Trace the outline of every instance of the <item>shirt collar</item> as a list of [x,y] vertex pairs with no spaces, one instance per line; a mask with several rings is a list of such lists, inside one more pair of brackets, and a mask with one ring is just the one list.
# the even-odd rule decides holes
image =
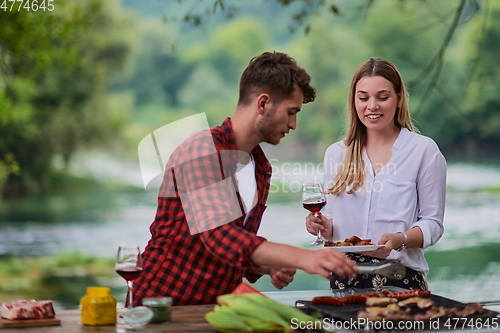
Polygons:
[[[232,126],[231,119],[230,117],[226,117],[224,121],[220,126],[220,127],[224,132],[226,135],[226,142],[229,150],[238,150],[234,133]],[[264,154],[259,144],[252,149],[251,154],[255,160],[256,159],[257,159],[259,155],[264,155]]]
[[237,150],[236,140],[232,126],[231,119],[230,117],[226,117],[226,118],[220,126],[225,135],[225,138],[228,150]]
[[407,141],[408,135],[410,132],[408,129],[403,127],[400,131],[397,138],[392,147],[393,151],[397,151],[398,150],[404,146],[406,141]]

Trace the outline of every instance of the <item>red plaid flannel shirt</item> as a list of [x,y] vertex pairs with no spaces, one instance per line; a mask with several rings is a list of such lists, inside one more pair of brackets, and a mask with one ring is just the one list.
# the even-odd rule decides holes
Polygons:
[[[167,165],[159,195],[156,217],[150,228],[152,236],[143,253],[143,272],[139,278],[134,281],[134,306],[141,305],[143,297],[171,296],[176,305],[215,303],[218,295],[229,293],[246,277],[250,282],[254,282],[261,276],[247,272],[249,268],[257,267],[250,259],[251,254],[266,239],[256,235],[265,209],[270,183],[272,168],[259,145],[251,151],[255,162],[255,174],[257,185],[257,202],[251,211],[245,214],[240,196],[235,190],[235,174],[237,158],[237,148],[230,118],[226,118],[222,125],[195,134],[181,144],[172,155]],[[242,223],[248,213],[246,224]]]

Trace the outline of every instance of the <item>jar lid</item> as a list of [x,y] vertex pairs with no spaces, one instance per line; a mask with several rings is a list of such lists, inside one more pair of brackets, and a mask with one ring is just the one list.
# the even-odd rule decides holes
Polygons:
[[105,297],[110,295],[110,289],[109,287],[93,286],[91,287],[87,287],[86,290],[87,294],[92,296],[95,297]]
[[142,303],[146,306],[170,306],[172,303],[172,298],[170,297],[144,297]]
[[152,319],[154,314],[152,310],[144,306],[139,306],[128,310],[124,315],[123,313],[123,320],[128,324],[133,327],[139,327],[145,325]]

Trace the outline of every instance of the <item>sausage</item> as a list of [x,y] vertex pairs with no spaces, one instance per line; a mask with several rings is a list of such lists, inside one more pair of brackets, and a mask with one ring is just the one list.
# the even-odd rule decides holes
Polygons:
[[340,306],[344,306],[346,304],[345,303],[341,298],[332,296],[317,296],[313,298],[311,302],[314,304],[323,304]]
[[366,293],[351,295],[346,296],[342,297],[342,299],[346,304],[357,303],[365,303],[367,298],[372,297],[379,297],[381,296],[377,293],[374,292],[370,293]]
[[382,293],[386,296],[391,298],[402,299],[412,297],[429,297],[431,294],[431,292],[427,290],[415,289],[410,290],[402,292],[392,292],[386,289],[382,289]]
[[373,292],[367,292],[369,293],[364,293],[346,296],[342,297],[326,296],[318,296],[313,298],[312,301],[313,304],[324,304],[340,306],[344,306],[345,304],[360,303],[365,303],[367,298],[372,297],[380,297],[380,294]]
[[342,297],[342,301],[343,300],[345,304],[358,303],[363,303],[365,302],[367,297],[362,295],[350,295]]

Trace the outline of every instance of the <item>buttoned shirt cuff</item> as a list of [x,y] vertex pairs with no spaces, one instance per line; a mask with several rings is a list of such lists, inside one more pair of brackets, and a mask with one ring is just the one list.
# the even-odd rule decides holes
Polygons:
[[251,283],[255,283],[256,281],[262,277],[262,275],[261,274],[251,273],[246,273],[244,277]]
[[[421,229],[423,236],[423,242],[422,249],[425,249],[435,244],[441,237],[443,233],[443,228],[439,226],[436,222],[432,221],[424,220],[420,220],[411,227],[418,227]],[[431,223],[434,224],[434,228],[430,226]]]
[[241,257],[241,261],[238,264],[249,269],[254,268],[260,268],[260,266],[256,264],[252,261],[251,257],[256,248],[262,244],[263,242],[267,241],[267,239],[263,237],[255,235],[253,237],[255,238],[249,246],[245,252],[247,253]]
[[[250,259],[248,262],[248,264],[246,272],[244,276],[250,283],[253,283],[257,281],[262,275],[263,274],[252,273],[248,271],[251,269],[256,269],[262,267],[256,264]],[[259,236],[256,236],[257,240],[254,243],[254,247],[251,251],[252,255],[254,250],[265,241],[267,241],[267,239],[263,237]]]

